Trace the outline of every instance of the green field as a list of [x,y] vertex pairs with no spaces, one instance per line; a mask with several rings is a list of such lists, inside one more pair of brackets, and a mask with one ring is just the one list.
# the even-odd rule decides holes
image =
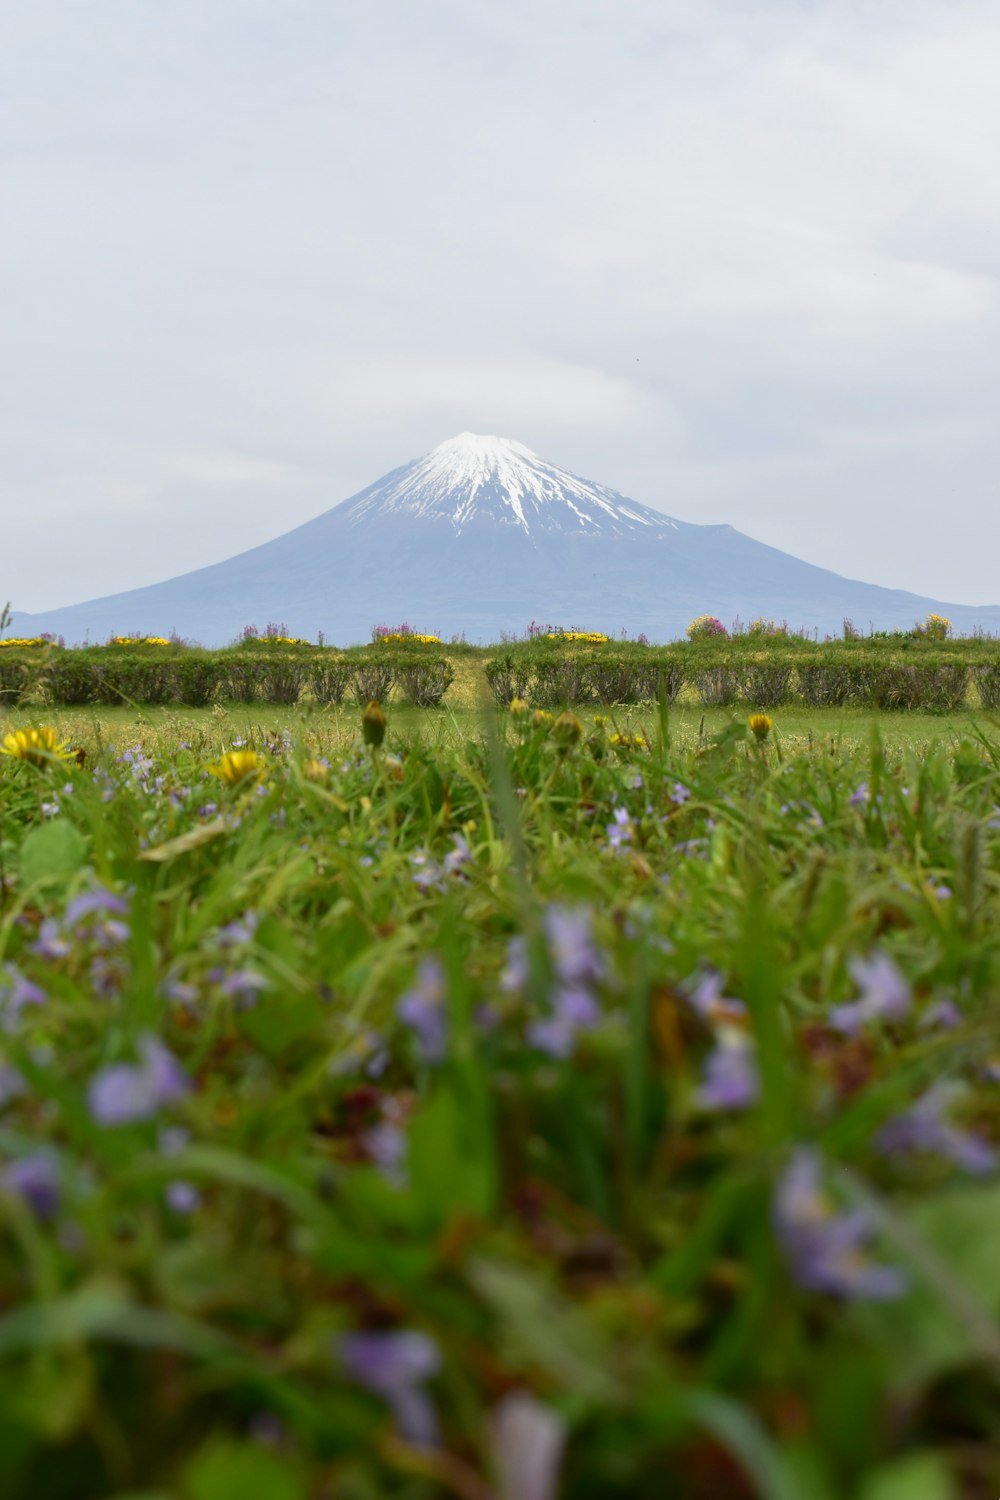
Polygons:
[[[757,740],[741,714],[692,705],[533,717],[484,706],[471,681],[452,707],[388,710],[388,731],[354,707],[5,710],[0,728],[0,1092],[0,1496],[21,1500],[563,1500],[986,1500],[1000,1493],[1000,730],[988,716],[775,708]],[[41,751],[26,732],[45,724],[67,748]]]

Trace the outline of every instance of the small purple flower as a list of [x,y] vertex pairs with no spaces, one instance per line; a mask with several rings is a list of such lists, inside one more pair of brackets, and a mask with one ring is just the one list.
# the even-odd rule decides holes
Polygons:
[[129,913],[128,902],[122,897],[104,888],[99,887],[82,893],[73,899],[66,908],[62,922],[66,928],[73,928],[85,918],[95,914],[125,916]]
[[871,1234],[870,1222],[863,1212],[838,1213],[822,1190],[820,1160],[815,1152],[802,1148],[795,1153],[778,1184],[773,1210],[776,1235],[799,1286],[845,1298],[893,1299],[906,1289],[900,1270],[868,1261],[864,1248]]
[[52,1218],[57,1211],[59,1199],[59,1176],[58,1165],[52,1153],[45,1150],[39,1150],[10,1163],[0,1171],[0,1186],[24,1199],[40,1219],[47,1220]]
[[246,912],[244,916],[220,927],[215,934],[215,944],[221,949],[229,949],[251,943],[260,920],[256,913]]
[[100,1070],[91,1081],[88,1092],[88,1107],[93,1118],[100,1124],[109,1126],[150,1119],[164,1106],[183,1096],[190,1089],[190,1081],[171,1052],[154,1036],[144,1035],[139,1042],[141,1064],[112,1064]]
[[907,1111],[882,1127],[875,1139],[876,1148],[886,1155],[921,1153],[926,1152],[941,1155],[970,1175],[979,1176],[991,1174],[997,1167],[997,1154],[991,1146],[973,1133],[949,1124],[944,1115],[961,1090],[946,1082],[934,1085]]
[[500,976],[499,984],[503,993],[515,993],[526,986],[530,972],[526,943],[523,936],[519,935],[509,939],[505,966]]
[[894,962],[887,955],[879,953],[869,959],[853,958],[849,964],[851,974],[862,993],[856,1001],[832,1007],[829,1020],[831,1026],[847,1035],[856,1035],[865,1023],[872,1020],[894,1021],[902,1018],[908,1013],[911,1003],[911,994],[909,986]]
[[947,1031],[955,1030],[961,1026],[963,1021],[962,1015],[956,1004],[949,998],[943,998],[926,1008],[920,1019],[920,1026],[922,1030],[928,1030],[937,1029]]
[[422,1060],[427,1063],[441,1062],[447,1053],[448,1024],[445,1006],[446,991],[444,974],[438,959],[426,958],[422,962],[418,971],[416,986],[401,998],[397,1006],[397,1016],[414,1034]]
[[606,831],[610,848],[617,853],[621,852],[632,842],[634,830],[631,817],[626,808],[619,807],[614,809],[612,823],[606,825]]
[[397,1186],[405,1183],[405,1165],[407,1154],[407,1137],[400,1125],[389,1119],[384,1119],[362,1135],[361,1141],[371,1160],[388,1180]]
[[464,837],[457,833],[453,838],[454,848],[444,857],[443,868],[445,876],[452,876],[460,873],[463,866],[472,862],[472,854]]
[[551,906],[546,912],[544,920],[545,933],[557,977],[562,983],[570,985],[592,983],[602,976],[604,967],[602,959],[593,941],[591,913],[585,908],[571,910],[558,906]]
[[4,968],[4,976],[0,984],[0,1019],[5,1029],[9,1030],[16,1026],[22,1011],[27,1006],[40,1006],[46,1003],[45,993],[36,985],[24,976],[16,966],[8,963]]
[[552,1058],[564,1059],[572,1054],[579,1031],[593,1028],[600,1020],[600,1009],[593,995],[583,988],[566,988],[558,991],[554,1000],[551,1014],[531,1023],[526,1031],[529,1044]]
[[854,807],[862,806],[866,805],[869,799],[869,791],[867,782],[862,782],[852,794],[848,800],[848,805]]
[[759,1098],[760,1082],[752,1042],[733,1028],[727,1028],[707,1061],[705,1072],[695,1100],[702,1109],[713,1111],[740,1111],[752,1107]]
[[261,993],[269,987],[269,981],[262,975],[252,969],[238,969],[219,979],[219,989],[221,994],[236,1001],[238,1008],[248,1009],[255,1005]]
[[193,1212],[200,1206],[202,1199],[200,1191],[194,1185],[187,1181],[181,1179],[170,1182],[167,1186],[165,1192],[165,1200],[172,1211],[180,1215],[187,1215]]
[[414,1329],[382,1332],[360,1332],[343,1335],[337,1344],[340,1361],[349,1377],[362,1387],[383,1399],[394,1415],[401,1436],[416,1447],[431,1447],[437,1445],[439,1429],[434,1406],[422,1386],[440,1370],[441,1360],[437,1345],[426,1335]]
[[680,781],[674,784],[671,794],[671,799],[675,804],[682,805],[692,796],[691,790]]
[[684,992],[691,1007],[702,1019],[712,1024],[737,1020],[747,1015],[744,1001],[723,995],[724,983],[721,975],[716,970],[708,970],[685,982]]
[[71,945],[61,934],[59,925],[55,919],[49,918],[42,922],[36,942],[31,947],[30,952],[46,959],[57,960],[65,957],[71,952]]

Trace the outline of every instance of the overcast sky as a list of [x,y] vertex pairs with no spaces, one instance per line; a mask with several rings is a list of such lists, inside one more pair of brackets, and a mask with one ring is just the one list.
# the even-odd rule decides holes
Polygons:
[[0,0],[0,599],[36,611],[155,581],[220,559],[288,530],[462,429],[515,437],[554,462],[685,520],[723,523],[847,575],[965,603],[999,602],[1000,143],[1000,4],[992,0],[224,0]]

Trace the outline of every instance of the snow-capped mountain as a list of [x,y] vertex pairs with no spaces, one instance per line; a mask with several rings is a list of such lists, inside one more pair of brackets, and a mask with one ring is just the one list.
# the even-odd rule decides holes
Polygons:
[[231,641],[245,624],[281,620],[294,634],[346,644],[368,639],[373,624],[409,622],[414,628],[486,642],[523,630],[532,618],[567,628],[643,631],[655,641],[676,638],[693,616],[708,611],[727,621],[761,614],[824,633],[839,631],[845,615],[863,629],[908,626],[932,610],[950,617],[958,630],[1000,633],[1000,606],[974,609],[847,579],[755,541],[728,526],[686,523],[559,468],[513,440],[464,433],[377,480],[365,490],[277,539],[222,562],[162,583],[34,616],[14,616],[18,633],[54,632],[73,642],[132,632],[180,634],[212,645]]
[[457,534],[473,523],[517,527],[533,540],[552,532],[613,536],[636,536],[652,528],[676,528],[677,523],[659,512],[630,501],[613,490],[578,477],[541,459],[524,445],[509,439],[465,433],[439,444],[428,455],[380,479],[347,505],[353,526],[359,526],[374,515],[449,520]]

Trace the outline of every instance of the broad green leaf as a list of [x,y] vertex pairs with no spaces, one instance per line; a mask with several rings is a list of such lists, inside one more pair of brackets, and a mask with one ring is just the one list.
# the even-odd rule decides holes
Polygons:
[[272,1453],[257,1444],[239,1444],[219,1440],[210,1443],[198,1453],[186,1470],[183,1485],[184,1500],[252,1500],[305,1500],[306,1489],[290,1460]]
[[66,877],[83,867],[87,859],[88,843],[84,836],[70,823],[59,817],[29,831],[21,846],[20,863],[22,880],[26,886]]
[[958,1491],[944,1461],[935,1454],[914,1454],[877,1468],[863,1483],[858,1500],[958,1500]]

